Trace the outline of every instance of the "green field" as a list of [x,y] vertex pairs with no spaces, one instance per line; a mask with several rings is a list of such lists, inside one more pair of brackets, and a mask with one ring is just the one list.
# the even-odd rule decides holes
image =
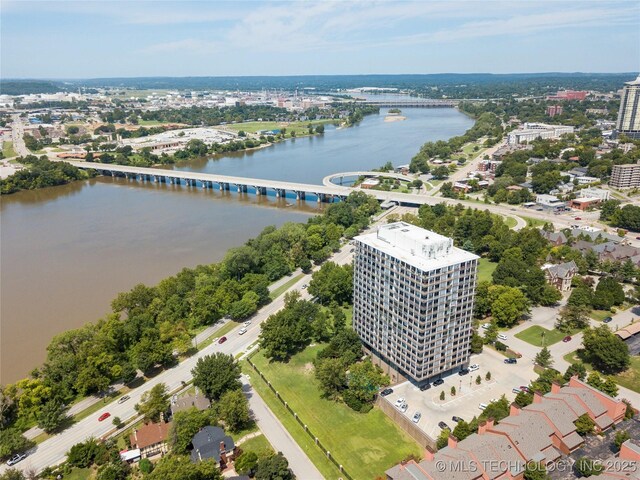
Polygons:
[[[515,334],[515,337],[537,347],[543,347],[543,339],[545,346],[550,346],[562,340],[567,334],[563,333],[558,330],[549,330],[538,325],[534,325],[520,332]],[[544,339],[542,335],[542,334],[544,334]]]
[[[616,383],[625,388],[640,393],[640,356],[631,356],[630,368],[619,374],[612,376]],[[580,361],[578,351],[574,351],[563,356],[563,359],[569,363],[576,363]],[[593,368],[590,364],[583,362],[589,371],[593,370]]]
[[527,222],[527,226],[532,227],[537,227],[545,225],[545,221],[536,218],[524,216],[520,215],[521,218]]
[[264,435],[262,434],[247,440],[238,446],[244,451],[251,451],[257,454],[259,458],[263,458],[267,457],[273,453],[274,451],[271,445]]
[[264,130],[278,130],[285,128],[288,136],[293,131],[295,131],[297,136],[301,136],[308,135],[308,127],[309,123],[315,126],[321,124],[333,123],[335,120],[318,120],[320,121],[302,122],[247,122],[227,125],[227,127],[235,131],[243,131],[249,133],[255,133]]
[[2,143],[2,150],[3,158],[7,158],[14,157],[17,155],[13,147],[13,142],[9,141],[6,141]]
[[271,291],[269,295],[272,300],[276,298],[282,294],[286,291],[293,285],[301,279],[305,274],[299,274],[286,282],[272,291]]
[[[317,353],[323,346],[317,345],[297,354],[286,364],[276,362],[270,363],[260,352],[251,359],[302,420],[354,479],[370,479],[384,475],[384,471],[412,454],[419,457],[421,453],[419,446],[393,423],[383,412],[375,408],[367,414],[356,413],[345,405],[321,398],[319,389],[313,375],[312,363]],[[334,466],[328,462],[309,436],[251,368],[246,362],[243,367],[252,377],[252,384],[325,477],[336,478],[340,475]]]
[[505,217],[505,223],[509,228],[513,228],[518,225],[516,224],[518,223],[516,219],[512,217]]
[[478,266],[478,282],[483,281],[487,281],[492,282],[492,272],[497,268],[497,263],[492,262],[485,258],[480,258]]

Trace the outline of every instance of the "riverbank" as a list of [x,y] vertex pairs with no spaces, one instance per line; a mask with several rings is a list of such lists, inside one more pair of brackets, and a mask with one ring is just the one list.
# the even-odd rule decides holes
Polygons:
[[406,120],[407,117],[399,115],[387,115],[384,120],[386,123],[402,121]]

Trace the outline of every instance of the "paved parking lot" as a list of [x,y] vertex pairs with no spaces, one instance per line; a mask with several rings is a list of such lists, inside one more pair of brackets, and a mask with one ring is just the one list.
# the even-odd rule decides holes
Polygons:
[[[471,356],[470,364],[479,364],[481,369],[464,376],[455,374],[445,378],[445,384],[422,392],[419,388],[409,382],[405,382],[393,387],[394,392],[386,397],[386,400],[394,404],[399,397],[404,397],[408,407],[404,415],[411,419],[417,410],[423,415],[417,425],[428,435],[434,439],[440,434],[438,423],[443,420],[451,429],[455,428],[455,423],[451,419],[454,415],[462,418],[467,421],[480,414],[479,403],[489,403],[493,399],[499,399],[504,393],[511,402],[514,398],[513,388],[528,384],[537,377],[533,370],[533,365],[527,360],[514,365],[504,364],[504,356],[493,350],[485,348],[482,354]],[[475,384],[475,379],[479,374],[482,378],[482,382],[479,386]],[[456,397],[451,397],[450,390],[453,385],[457,391]],[[484,377],[488,371],[491,372],[491,381],[487,382]],[[443,403],[439,398],[442,391],[447,395]]]

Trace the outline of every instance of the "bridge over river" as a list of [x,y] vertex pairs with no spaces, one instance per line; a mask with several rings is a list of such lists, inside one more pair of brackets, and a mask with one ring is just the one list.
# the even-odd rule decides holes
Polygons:
[[366,100],[357,103],[359,104],[377,106],[381,108],[452,108],[457,106],[459,102],[455,100],[421,99],[417,98],[414,100]]
[[[315,197],[318,202],[328,202],[345,199],[353,189],[349,187],[333,185],[326,181],[324,185],[307,184],[284,181],[231,176],[189,171],[183,171],[79,161],[66,161],[79,168],[97,170],[101,175],[122,177],[135,181],[161,183],[209,189],[216,188],[223,190],[229,190],[233,189],[240,193],[248,193],[252,192],[258,195],[267,195],[270,191],[274,191],[277,197],[285,197],[288,191],[294,194],[297,200],[304,200],[309,196]],[[383,202],[392,202],[399,205],[412,205],[435,204],[444,200],[421,194],[410,194],[373,190],[366,190],[368,194]],[[375,174],[382,175],[377,172],[349,172],[368,176]],[[404,176],[395,174],[400,177]]]

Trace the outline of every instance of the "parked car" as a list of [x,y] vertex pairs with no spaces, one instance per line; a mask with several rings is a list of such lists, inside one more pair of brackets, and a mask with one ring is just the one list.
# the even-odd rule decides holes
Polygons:
[[460,417],[456,416],[452,416],[452,421],[456,422],[456,423],[461,421],[464,420]]
[[407,403],[403,403],[400,407],[400,411],[404,413],[408,410],[408,405]]
[[489,329],[491,325],[490,323],[485,323],[481,325],[481,328],[485,329]]
[[226,336],[222,336],[218,341],[219,344],[221,344],[227,341],[227,337]]
[[444,422],[442,421],[438,423],[438,426],[442,429],[449,429],[448,425]]
[[104,412],[98,419],[99,422],[103,421],[111,416],[109,412]]
[[399,408],[400,407],[405,403],[405,401],[404,397],[400,397],[396,400],[395,405],[395,406]]
[[611,316],[604,318],[603,321],[605,323],[609,323],[613,320]]
[[303,284],[301,287],[303,289],[305,289],[309,286],[307,284]]
[[637,235],[636,240],[640,240],[640,236],[638,236]]
[[479,405],[479,409],[481,410],[485,410],[486,409],[488,405],[484,403],[480,403]]
[[506,341],[507,340],[507,336],[503,334],[498,334],[497,338],[500,340]]
[[519,394],[521,391],[521,389],[516,387],[512,389],[512,393]]
[[27,453],[18,453],[14,455],[7,461],[7,465],[10,466],[14,465],[21,461],[27,457]]
[[131,398],[127,395],[125,395],[119,399],[117,403],[120,404],[121,404],[130,399]]
[[528,393],[531,393],[531,391],[528,386],[520,386],[520,390]]
[[445,383],[443,379],[439,378],[433,382],[433,386],[439,386]]
[[244,327],[239,330],[238,334],[241,335],[245,334],[247,332],[247,328]]
[[472,372],[479,370],[480,367],[479,364],[473,364],[469,366],[469,371]]
[[575,217],[575,220],[578,221],[582,220],[582,218],[580,217]]
[[466,375],[470,373],[470,370],[465,368],[463,368],[457,373],[461,376],[462,376]]
[[517,359],[515,358],[506,358],[504,361],[505,364],[515,364],[517,363]]
[[389,394],[393,393],[393,389],[389,388],[386,388],[380,392],[380,395],[384,397],[389,395]]
[[421,418],[421,413],[416,411],[412,418],[412,420],[414,423],[418,423]]
[[425,391],[431,388],[431,385],[428,383],[426,383],[421,386],[420,387],[420,391]]
[[562,341],[566,343],[572,340],[572,337],[567,335],[567,336],[564,337]]
[[243,323],[244,327],[247,327],[252,324],[251,320],[247,320],[249,321],[246,321]]

